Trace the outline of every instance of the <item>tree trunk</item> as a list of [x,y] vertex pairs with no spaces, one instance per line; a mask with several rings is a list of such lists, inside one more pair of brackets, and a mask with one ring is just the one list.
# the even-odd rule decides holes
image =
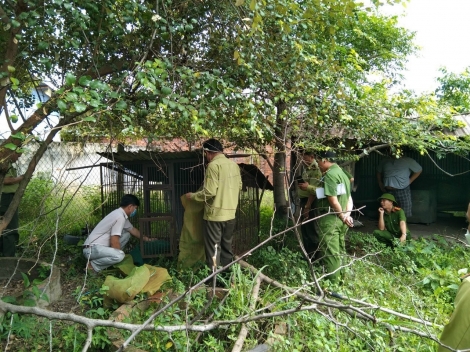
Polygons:
[[[13,197],[12,201],[4,215],[0,220],[0,233],[7,227],[14,213],[18,207],[28,184],[39,161],[42,158],[48,147],[52,142],[55,135],[65,126],[81,115],[86,113],[88,110],[81,113],[69,113],[62,118],[55,128],[50,131],[46,140],[42,142],[29,164],[23,179],[19,184],[18,189]],[[8,153],[12,153],[7,148],[3,148],[2,152],[0,152],[0,177],[0,181],[3,182],[5,175],[8,169],[7,167],[9,160]],[[37,110],[27,122],[31,120],[41,119],[41,115],[43,120],[47,115],[42,115],[46,109],[41,108]],[[47,103],[55,103],[55,99],[50,99]],[[5,141],[7,142],[11,140],[11,136]],[[25,122],[22,126],[28,125]],[[0,147],[6,143],[4,142]]]
[[286,120],[283,116],[286,109],[286,104],[280,101],[277,105],[277,122],[276,126],[275,149],[273,171],[273,182],[274,190],[273,195],[275,208],[278,215],[286,215],[288,212],[288,204],[286,196],[286,186],[287,182],[286,175],[286,129],[287,125]]

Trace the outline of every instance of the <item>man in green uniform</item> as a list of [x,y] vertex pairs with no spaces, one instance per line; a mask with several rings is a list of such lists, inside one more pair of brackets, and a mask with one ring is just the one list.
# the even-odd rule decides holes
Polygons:
[[349,214],[352,209],[351,186],[349,178],[338,165],[333,162],[335,155],[332,151],[320,152],[316,157],[319,167],[323,174],[321,181],[321,187],[317,189],[317,200],[315,206],[315,215],[320,217],[316,221],[316,227],[319,238],[319,247],[322,263],[326,272],[331,274],[326,277],[332,282],[338,282],[342,275],[342,270],[338,270],[342,264],[342,260],[346,253],[345,246],[345,236],[349,227],[353,227],[353,220]]
[[373,234],[378,241],[389,246],[393,246],[393,240],[397,238],[404,243],[409,235],[409,231],[407,228],[405,211],[398,207],[394,196],[389,193],[385,193],[378,199],[382,205],[379,209],[379,221],[378,225],[379,229],[375,230]]
[[[224,266],[230,263],[233,257],[232,248],[232,237],[236,222],[235,218],[239,197],[239,193],[242,187],[242,183],[239,166],[223,154],[223,148],[221,143],[215,139],[210,139],[203,143],[203,149],[209,163],[206,170],[203,187],[201,190],[194,193],[187,193],[186,198],[205,203],[204,204],[203,226],[206,260],[207,265],[211,268],[221,265]],[[216,248],[217,244],[217,255],[215,256]]]
[[[301,178],[296,178],[297,186],[297,196],[298,196],[301,209],[301,220],[304,222],[315,217],[312,204],[315,199],[315,192],[320,182],[321,176],[321,172],[316,162],[314,153],[310,151],[305,151],[302,156],[302,161]],[[319,239],[315,229],[315,223],[311,221],[306,223],[302,223],[301,228],[302,238],[304,247],[309,256],[312,257],[317,252]]]
[[[441,343],[452,348],[454,350],[465,350],[470,349],[470,274],[463,278],[463,280],[457,292],[454,304],[455,306],[454,311],[450,319],[449,323],[445,326],[440,339]],[[451,351],[447,347],[439,346],[438,352],[444,352]]]
[[[10,161],[9,168],[4,179],[1,197],[0,208],[0,216],[4,216],[12,201],[14,195],[18,188],[20,182],[23,178],[23,175],[19,176],[18,177],[16,168],[11,164],[18,160],[20,154],[14,152],[10,157]],[[0,252],[6,257],[14,257],[16,252],[16,246],[19,240],[19,236],[18,229],[19,225],[18,216],[18,209],[16,209],[11,220],[2,234],[0,241]]]

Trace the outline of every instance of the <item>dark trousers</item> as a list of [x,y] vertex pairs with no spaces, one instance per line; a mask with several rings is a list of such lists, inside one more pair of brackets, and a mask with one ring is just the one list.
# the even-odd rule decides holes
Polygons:
[[[7,227],[3,232],[0,238],[0,252],[6,257],[14,257],[16,252],[16,246],[19,240],[18,226],[19,228],[18,213],[18,209],[17,209]],[[1,197],[0,208],[0,216],[4,216],[13,198],[14,193],[3,193]]]
[[[318,254],[319,238],[315,228],[315,221],[311,221],[301,225],[301,230],[303,243],[304,247],[310,258],[317,256]],[[303,218],[303,210],[307,201],[307,198],[300,198],[301,214],[301,218],[302,222],[311,219],[315,217],[313,209],[310,209],[308,219]]]
[[210,221],[204,220],[204,237],[206,260],[207,265],[211,268],[213,268],[213,258],[215,254],[215,245],[217,244],[216,266],[220,265],[224,266],[230,263],[233,259],[232,246],[232,238],[235,227],[236,219],[231,220],[218,222],[219,221]]

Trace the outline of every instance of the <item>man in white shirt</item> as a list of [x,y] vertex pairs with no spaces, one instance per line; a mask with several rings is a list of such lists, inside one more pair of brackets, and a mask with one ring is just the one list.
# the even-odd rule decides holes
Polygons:
[[[130,235],[140,238],[141,235],[139,230],[133,227],[128,218],[135,215],[140,204],[139,200],[135,195],[129,194],[125,194],[121,200],[120,207],[110,213],[98,223],[86,240],[83,246],[83,253],[88,261],[87,265],[89,270],[93,270],[98,272],[122,261],[125,255],[122,250],[130,239]],[[148,238],[144,236],[144,240],[148,242]]]

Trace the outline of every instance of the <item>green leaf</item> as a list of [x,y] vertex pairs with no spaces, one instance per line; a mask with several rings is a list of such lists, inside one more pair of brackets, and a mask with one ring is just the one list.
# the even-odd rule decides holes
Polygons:
[[41,293],[40,298],[40,299],[45,300],[45,301],[50,303],[50,301],[48,295],[44,293]]
[[4,147],[8,149],[13,150],[13,151],[17,149],[17,146],[15,144],[11,143],[7,143]]
[[78,95],[74,93],[70,92],[69,91],[66,95],[65,99],[68,101],[77,101],[78,99]]
[[38,49],[40,50],[44,50],[48,48],[49,47],[49,43],[48,43],[44,41],[40,41],[38,45]]
[[79,84],[83,86],[89,86],[91,82],[91,77],[89,76],[81,76],[79,80]]
[[127,103],[125,101],[121,100],[116,103],[115,108],[118,110],[123,110],[127,107]]
[[172,93],[172,89],[168,87],[163,86],[161,89],[162,94],[165,96],[166,96]]
[[11,79],[12,84],[17,85],[19,85],[19,80],[13,77],[10,77],[10,81]]
[[11,73],[15,72],[15,67],[8,65],[8,67],[7,67],[9,72]]
[[131,125],[132,123],[132,121],[130,117],[126,115],[123,115],[122,118],[123,120],[129,122]]
[[65,77],[66,83],[68,85],[74,85],[76,82],[76,78],[73,74],[69,73],[67,73]]
[[3,301],[7,303],[12,303],[10,304],[16,303],[16,298],[12,296],[5,296],[1,298],[2,300]]
[[98,80],[92,80],[89,85],[91,89],[108,90],[108,85]]
[[24,141],[22,140],[25,140],[25,135],[23,133],[19,132],[15,134],[12,134],[11,137],[17,139]]
[[96,122],[96,118],[93,116],[88,116],[84,118],[83,117],[82,121],[91,122]]
[[68,109],[67,108],[67,104],[61,99],[58,99],[57,104],[58,108],[63,111],[64,110]]
[[35,297],[39,299],[40,295],[41,295],[41,291],[39,290],[37,286],[32,286],[32,291]]
[[32,299],[26,299],[25,301],[24,299],[23,305],[29,307],[35,307],[36,305],[36,301]]
[[85,111],[87,107],[86,104],[79,102],[74,102],[74,107],[77,113],[78,111],[79,113]]
[[26,288],[30,286],[30,281],[28,277],[25,273],[21,273],[21,274],[23,278],[24,283],[24,287],[26,287]]
[[14,123],[16,123],[18,120],[18,116],[16,115],[10,115],[10,120]]

